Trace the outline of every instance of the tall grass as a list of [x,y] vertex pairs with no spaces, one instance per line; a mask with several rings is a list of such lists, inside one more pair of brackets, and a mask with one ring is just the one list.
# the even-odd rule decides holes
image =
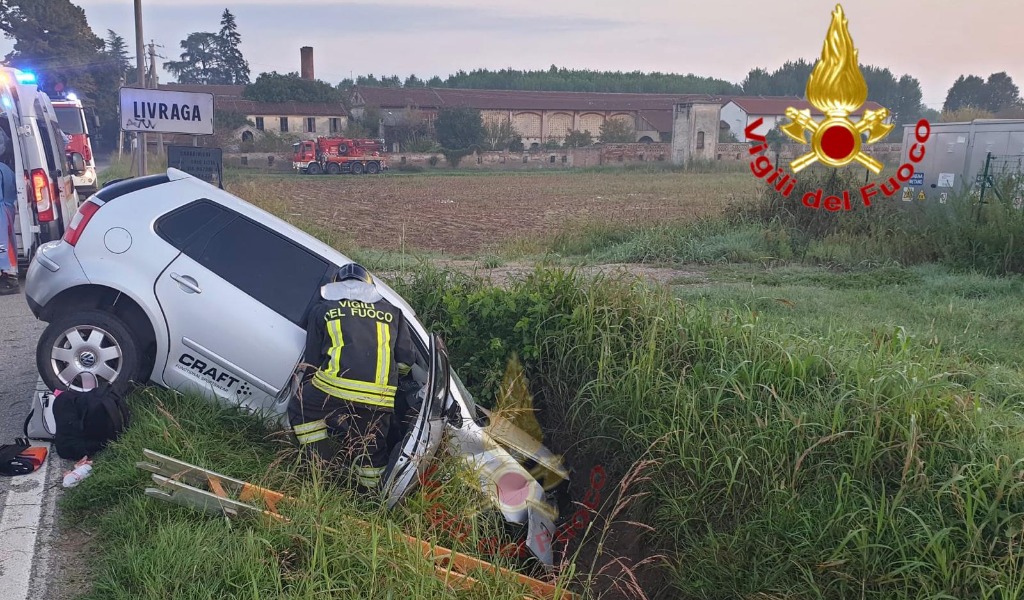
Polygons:
[[[452,598],[453,591],[435,575],[432,563],[398,536],[404,532],[441,543],[449,540],[429,527],[423,495],[412,498],[404,510],[391,512],[339,485],[320,468],[301,468],[287,435],[245,413],[170,392],[145,389],[129,398],[134,423],[118,440],[96,457],[93,474],[60,500],[65,520],[82,524],[96,532],[94,579],[80,597],[84,600],[184,600],[242,598],[310,599],[315,598]],[[220,518],[144,496],[145,487],[153,485],[148,473],[136,468],[146,448],[220,473],[283,491],[299,502],[282,502],[278,509],[291,520],[285,523],[248,517]],[[473,575],[482,585],[457,597],[521,600],[526,588],[507,577],[476,571]],[[477,499],[456,482],[441,500],[453,512]],[[468,521],[474,540],[493,531],[483,522]],[[449,472],[458,473],[449,459],[442,463]],[[510,567],[510,562],[496,556],[495,563]]]
[[701,598],[773,597],[784,598],[1015,598],[1024,592],[1024,531],[1024,422],[1019,411],[1024,392],[1019,376],[1006,383],[985,378],[930,347],[919,346],[900,328],[879,332],[860,348],[837,344],[827,337],[798,336],[777,329],[753,313],[682,304],[668,294],[624,278],[585,280],[570,272],[541,270],[495,291],[466,276],[426,271],[400,288],[428,322],[445,333],[457,367],[485,402],[501,352],[518,351],[535,382],[547,425],[560,432],[551,442],[572,458],[602,461],[620,478],[639,456],[657,461],[645,490],[652,494],[630,511],[630,518],[655,526],[645,547],[672,556],[664,584],[666,597]]
[[[550,247],[557,253],[600,261],[621,261],[643,263],[797,262],[847,267],[871,267],[896,264],[904,266],[937,262],[959,269],[994,274],[1024,273],[1024,210],[1015,206],[1012,194],[990,194],[982,205],[970,194],[951,194],[948,203],[909,203],[877,195],[869,208],[858,202],[858,191],[865,183],[855,172],[812,170],[802,177],[789,197],[784,197],[773,189],[762,186],[754,197],[732,202],[721,217],[704,218],[691,223],[612,225],[599,221],[567,229],[555,236]],[[821,188],[824,196],[851,193],[851,210],[835,212],[809,208],[801,203],[804,194]]]

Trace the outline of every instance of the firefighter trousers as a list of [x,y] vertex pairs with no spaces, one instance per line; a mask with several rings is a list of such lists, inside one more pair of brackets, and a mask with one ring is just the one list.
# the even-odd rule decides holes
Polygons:
[[311,385],[305,384],[300,395],[292,399],[288,411],[288,418],[301,449],[307,459],[318,458],[332,471],[338,472],[343,477],[348,474],[358,490],[364,492],[379,490],[382,477],[388,462],[388,435],[392,419],[392,412],[367,405],[340,399],[330,396]]

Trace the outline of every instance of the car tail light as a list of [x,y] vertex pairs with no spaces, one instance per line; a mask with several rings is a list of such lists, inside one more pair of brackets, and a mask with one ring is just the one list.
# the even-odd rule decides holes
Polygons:
[[45,171],[41,169],[36,169],[31,172],[31,185],[38,215],[39,222],[49,222],[54,220],[54,214],[52,202],[52,192],[49,180]]
[[74,247],[94,214],[98,211],[100,205],[90,201],[82,203],[66,231],[63,240]]

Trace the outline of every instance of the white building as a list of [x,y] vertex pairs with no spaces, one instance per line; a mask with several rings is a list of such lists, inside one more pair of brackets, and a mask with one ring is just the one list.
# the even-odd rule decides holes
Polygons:
[[[790,121],[785,115],[787,107],[793,107],[799,110],[809,109],[813,118],[820,123],[825,118],[824,114],[805,100],[798,97],[734,97],[721,108],[722,121],[735,136],[739,142],[745,141],[745,129],[760,118],[764,121],[754,132],[760,135],[765,135],[778,124],[784,124]],[[850,116],[859,118],[867,110],[876,110],[883,107],[879,104],[870,100]],[[891,122],[891,116],[886,122]]]

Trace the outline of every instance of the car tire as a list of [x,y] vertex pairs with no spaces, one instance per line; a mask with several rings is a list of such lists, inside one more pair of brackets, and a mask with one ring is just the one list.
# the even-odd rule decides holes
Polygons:
[[326,172],[332,175],[340,174],[341,170],[340,166],[336,163],[330,163],[327,165]]
[[321,169],[320,165],[316,163],[308,164],[307,170],[307,174],[312,175],[318,175],[321,173]]
[[352,162],[351,165],[351,170],[352,174],[359,175],[364,172],[363,164],[359,162]]
[[370,162],[367,166],[367,172],[370,174],[376,174],[380,172],[380,164],[377,162]]
[[37,369],[48,389],[85,391],[84,380],[91,384],[94,377],[97,382],[138,382],[142,358],[140,347],[135,335],[122,319],[108,312],[97,310],[84,310],[55,318],[44,331],[38,342],[36,354]]

